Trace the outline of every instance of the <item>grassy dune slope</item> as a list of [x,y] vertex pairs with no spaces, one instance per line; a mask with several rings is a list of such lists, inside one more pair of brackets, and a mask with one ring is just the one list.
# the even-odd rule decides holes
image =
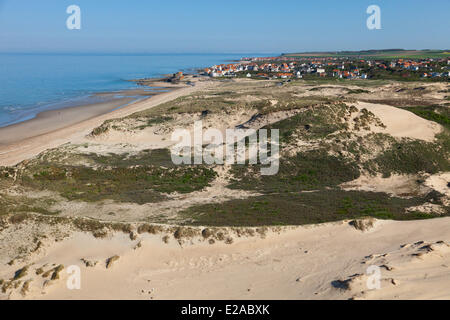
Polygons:
[[[37,157],[13,167],[0,168],[0,214],[7,215],[30,213],[45,215],[84,216],[115,220],[114,212],[123,212],[129,220],[176,223],[187,225],[232,226],[288,225],[314,223],[366,216],[399,220],[428,218],[450,214],[447,195],[426,185],[429,176],[450,171],[449,156],[450,152],[449,113],[442,84],[430,84],[419,96],[415,94],[414,85],[389,82],[361,88],[351,82],[345,83],[321,84],[302,81],[280,83],[275,81],[223,81],[212,87],[121,119],[110,120],[92,131],[83,145],[66,145],[45,152]],[[280,129],[281,156],[279,174],[272,176],[260,176],[260,165],[193,165],[175,166],[171,161],[168,141],[174,128],[191,128],[194,120],[202,120],[205,127],[233,128]],[[358,100],[397,105],[443,127],[433,142],[414,138],[393,136],[380,117],[367,109],[356,107]],[[393,177],[408,178],[410,193],[369,191],[363,187],[357,190],[344,190],[341,185],[366,176],[388,178]]]

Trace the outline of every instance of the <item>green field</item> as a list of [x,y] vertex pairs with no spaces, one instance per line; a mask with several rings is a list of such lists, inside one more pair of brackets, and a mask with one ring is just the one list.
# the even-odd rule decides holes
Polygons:
[[325,52],[316,52],[294,53],[288,53],[281,55],[284,57],[302,57],[306,58],[317,57],[351,57],[355,58],[359,57],[369,59],[392,59],[405,58],[412,59],[435,58],[446,58],[450,57],[450,50],[414,50],[392,49],[388,49],[386,50],[375,50],[353,51]]

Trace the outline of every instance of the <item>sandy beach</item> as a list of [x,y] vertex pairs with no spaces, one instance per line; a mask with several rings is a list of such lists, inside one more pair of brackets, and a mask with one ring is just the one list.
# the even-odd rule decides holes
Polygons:
[[111,101],[78,106],[48,111],[41,112],[33,119],[0,128],[0,146],[5,146],[23,141],[23,140],[47,134],[96,117],[102,115],[131,102],[136,99],[130,98],[119,98]]
[[117,109],[120,106],[135,100],[135,98],[126,97],[105,103],[99,103],[89,106],[80,106],[44,112],[40,113],[37,117],[31,120],[2,128],[0,128],[0,166],[9,166],[34,156],[45,150],[56,147],[64,143],[80,141],[94,128],[100,125],[106,120],[125,116],[157,105],[177,98],[190,93],[206,85],[206,82],[196,81],[196,86],[170,85],[164,82],[151,81],[152,85],[159,87],[164,87],[171,91],[158,94],[152,93],[151,97],[145,99],[137,102],[128,104],[124,107]]

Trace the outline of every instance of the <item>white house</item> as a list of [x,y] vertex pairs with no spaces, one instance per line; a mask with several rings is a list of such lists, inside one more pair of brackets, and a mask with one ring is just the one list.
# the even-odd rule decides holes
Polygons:
[[321,68],[317,68],[316,71],[317,73],[322,74],[320,73],[325,73],[325,69]]

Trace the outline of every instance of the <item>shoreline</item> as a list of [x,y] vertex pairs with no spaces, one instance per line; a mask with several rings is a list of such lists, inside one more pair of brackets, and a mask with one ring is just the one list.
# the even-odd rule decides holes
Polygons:
[[[0,129],[0,137],[6,136],[3,140],[0,138],[0,166],[11,166],[31,158],[48,149],[54,148],[68,142],[75,143],[84,141],[91,130],[100,125],[106,120],[123,117],[139,111],[147,109],[197,90],[207,82],[199,78],[188,78],[194,85],[164,83],[162,79],[152,81],[152,86],[163,88],[169,92],[156,92],[135,102],[135,98],[127,97],[111,102],[94,104],[94,108],[79,106],[41,112],[36,118],[8,126]],[[39,127],[43,125],[46,128]]]
[[110,112],[118,108],[124,107],[129,104],[135,102],[136,99],[130,97],[126,98],[117,98],[109,101],[86,104],[52,110],[48,110],[37,113],[36,116],[30,119],[8,125],[0,128],[0,147],[13,143],[16,143],[32,137],[39,136],[87,120],[96,116]]
[[[65,109],[77,108],[90,106],[93,107],[100,104],[112,104],[117,105],[116,101],[119,101],[123,98],[133,98],[137,101],[147,97],[169,91],[171,88],[164,84],[163,86],[154,86],[151,84],[156,83],[160,84],[167,81],[169,77],[163,77],[125,80],[128,82],[132,82],[136,84],[137,88],[132,88],[116,90],[106,91],[92,92],[86,95],[74,97],[56,102],[46,104],[40,111],[29,112],[31,113],[22,117],[0,125],[0,129],[9,127],[33,120],[50,112],[55,111],[61,111]],[[123,107],[130,103],[125,101],[122,105],[116,107]],[[110,99],[106,101],[97,100],[103,98]],[[0,145],[2,144],[0,138]]]

